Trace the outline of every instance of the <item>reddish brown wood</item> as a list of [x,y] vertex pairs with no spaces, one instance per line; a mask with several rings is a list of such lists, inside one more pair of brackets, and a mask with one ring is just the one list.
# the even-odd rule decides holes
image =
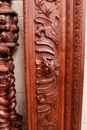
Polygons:
[[24,23],[25,45],[25,67],[26,87],[26,91],[27,113],[27,122],[28,130],[81,130],[81,118],[82,100],[83,80],[84,48],[84,38],[85,28],[84,30],[85,24],[85,0],[31,0],[24,0]]
[[0,4],[0,130],[4,129],[5,130],[22,130],[21,126],[21,122],[22,116],[16,113],[15,106],[16,108],[16,101],[15,96],[16,92],[15,87],[14,81],[15,83],[14,71],[14,67],[12,55],[12,51],[14,47],[18,46],[17,39],[18,41],[18,35],[19,27],[17,26],[18,20],[16,12],[15,12],[11,9],[11,5],[10,0],[2,0]]

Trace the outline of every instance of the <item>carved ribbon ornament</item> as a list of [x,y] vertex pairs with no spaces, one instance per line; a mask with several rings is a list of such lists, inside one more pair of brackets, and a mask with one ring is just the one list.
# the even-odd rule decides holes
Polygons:
[[[58,3],[56,7],[55,4],[56,0],[45,0],[47,1],[39,0],[35,0],[35,12],[37,13],[37,17],[35,17],[35,21],[36,29],[35,34],[36,56],[36,82],[37,90],[36,88],[37,106],[37,116],[38,130],[57,130],[58,128],[58,114],[56,114],[55,113],[58,112],[58,103],[59,85],[59,54],[58,50],[59,50],[60,35],[59,24],[60,26],[59,9],[59,1],[57,1]],[[56,9],[56,13],[53,20],[51,17],[51,16]],[[56,115],[56,116],[53,117],[54,113]]]

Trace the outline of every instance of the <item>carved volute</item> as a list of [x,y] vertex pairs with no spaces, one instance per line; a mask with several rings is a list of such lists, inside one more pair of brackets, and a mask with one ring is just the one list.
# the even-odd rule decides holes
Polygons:
[[7,1],[6,0],[2,0],[1,2],[0,0],[0,130],[4,129],[5,130],[22,130],[21,125],[21,121],[22,117],[18,114],[17,114],[15,109],[16,105],[16,99],[15,95],[16,93],[15,86],[14,81],[15,83],[14,71],[14,67],[12,55],[12,51],[14,47],[18,46],[17,39],[18,41],[19,34],[18,36],[19,28],[17,25],[18,23],[17,13],[12,10],[11,7],[11,0]]

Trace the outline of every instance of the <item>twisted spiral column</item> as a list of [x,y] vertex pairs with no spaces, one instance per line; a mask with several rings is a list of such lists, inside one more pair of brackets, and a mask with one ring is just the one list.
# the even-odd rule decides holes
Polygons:
[[9,50],[5,45],[4,47],[1,43],[0,46],[0,130],[10,130],[11,128],[9,118],[10,115],[8,111],[9,109],[8,110],[9,102],[7,98],[7,88],[8,90],[7,81],[7,76],[8,68],[5,64],[5,56],[9,51]]
[[11,0],[4,0],[0,1],[0,80],[1,78],[0,83],[0,130],[22,130],[21,126],[22,116],[16,113],[15,106],[16,108],[16,99],[15,95],[16,93],[15,86],[14,81],[15,83],[14,70],[14,66],[12,56],[12,52],[13,48],[14,48],[19,45],[18,44],[17,42],[19,35],[18,36],[19,28],[17,25],[18,22],[17,13],[12,10],[11,7]]

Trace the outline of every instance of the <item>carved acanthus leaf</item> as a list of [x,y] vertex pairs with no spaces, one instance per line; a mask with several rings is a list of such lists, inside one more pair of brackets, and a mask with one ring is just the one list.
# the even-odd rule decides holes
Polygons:
[[[49,3],[47,6],[45,3],[46,1],[40,0],[37,0],[36,2],[35,0],[36,10],[38,12],[38,16],[35,18],[35,22],[37,26],[35,33],[36,37],[35,41],[36,45],[35,52],[36,50],[36,80],[37,90],[36,88],[37,96],[37,111],[38,117],[37,115],[38,125],[39,123],[38,130],[40,126],[40,130],[43,128],[45,130],[45,129],[48,130],[53,129],[51,130],[56,130],[58,129],[58,125],[57,118],[59,117],[55,117],[53,120],[52,117],[53,113],[57,113],[55,112],[58,111],[58,86],[59,66],[59,60],[58,56],[57,51],[59,44],[59,23],[60,25],[59,15],[54,16],[54,20],[53,21],[50,17],[52,13],[54,6],[52,9],[52,5],[49,6]],[[56,1],[47,1],[47,2],[51,3],[54,5]]]

